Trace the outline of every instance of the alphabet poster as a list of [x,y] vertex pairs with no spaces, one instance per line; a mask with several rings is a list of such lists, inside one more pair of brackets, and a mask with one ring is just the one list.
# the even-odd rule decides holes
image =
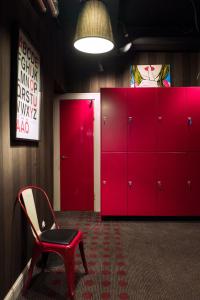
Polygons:
[[19,30],[18,50],[17,57],[18,61],[17,74],[17,95],[16,118],[16,139],[39,140],[40,132],[40,104],[41,100],[40,85],[40,58],[37,52],[30,42],[21,30]]

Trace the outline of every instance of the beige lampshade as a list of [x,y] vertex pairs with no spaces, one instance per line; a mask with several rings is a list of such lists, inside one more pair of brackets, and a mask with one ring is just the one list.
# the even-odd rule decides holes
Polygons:
[[75,37],[74,42],[74,47],[80,51],[94,54],[103,53],[107,52],[113,49],[114,46],[112,29],[111,24],[110,18],[107,11],[105,5],[101,1],[95,0],[90,0],[85,3],[83,8],[78,18]]

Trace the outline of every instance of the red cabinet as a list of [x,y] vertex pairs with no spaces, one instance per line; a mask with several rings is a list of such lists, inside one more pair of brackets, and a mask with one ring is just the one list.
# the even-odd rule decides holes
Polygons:
[[127,215],[127,195],[126,197],[127,189],[127,155],[123,153],[103,153],[101,159],[101,209],[102,215]]
[[101,124],[102,178],[101,188],[102,196],[102,215],[165,216],[187,216],[200,215],[200,130],[200,88],[131,88],[127,89],[102,89],[101,94],[102,116]]
[[126,152],[127,150],[127,116],[126,93],[126,89],[102,89],[103,99],[101,107],[101,133],[102,151],[105,152],[109,151],[110,152],[117,152],[115,151]]
[[157,151],[169,152],[178,151],[185,151],[187,142],[187,127],[186,101],[185,88],[158,88],[157,91]]
[[139,215],[146,216],[155,214],[156,206],[156,191],[155,187],[156,177],[156,158],[155,153],[128,153],[128,162],[127,166],[128,172],[128,179],[127,183],[128,191],[128,204],[127,209],[128,207],[127,215]]
[[127,121],[128,125],[128,138],[127,142],[128,146],[128,152],[141,151],[146,151],[144,152],[152,151],[156,151],[156,121],[157,123],[156,116],[156,89],[149,88],[141,89],[139,88],[134,90],[134,94],[132,89],[128,89],[127,94],[127,107],[128,117]]
[[157,159],[156,164],[157,168],[156,175],[156,189],[157,193],[156,202],[156,206],[155,215],[165,216],[188,215],[188,204],[187,181],[187,153],[156,153]]
[[190,215],[194,215],[199,216],[200,214],[200,152],[191,152],[189,153],[188,154],[188,168],[187,187],[187,191],[189,195],[188,200],[188,210]]
[[186,88],[187,109],[186,124],[187,124],[188,136],[188,146],[187,150],[190,151],[200,151],[200,100],[200,91],[199,93],[200,88],[194,87],[196,88]]

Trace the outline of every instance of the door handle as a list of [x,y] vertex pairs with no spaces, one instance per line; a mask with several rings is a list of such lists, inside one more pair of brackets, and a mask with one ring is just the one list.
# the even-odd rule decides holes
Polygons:
[[105,184],[106,186],[107,181],[105,180],[102,181],[104,186]]
[[69,158],[69,156],[62,155],[61,158],[63,160]]

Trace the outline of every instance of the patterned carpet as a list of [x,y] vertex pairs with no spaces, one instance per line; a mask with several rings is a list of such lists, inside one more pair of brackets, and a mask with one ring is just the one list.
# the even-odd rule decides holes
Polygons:
[[[99,214],[87,212],[62,212],[57,214],[58,219],[61,227],[78,228],[82,230],[84,234],[85,251],[89,269],[89,275],[85,275],[78,250],[76,254],[76,291],[75,289],[76,300],[148,300],[152,299],[187,300],[200,300],[200,223],[196,222],[166,221],[133,221],[128,220],[124,221],[101,221]],[[66,299],[67,287],[65,277],[64,267],[60,258],[54,255],[50,255],[45,273],[37,272],[33,279],[32,284],[25,298],[21,296],[17,299]]]

